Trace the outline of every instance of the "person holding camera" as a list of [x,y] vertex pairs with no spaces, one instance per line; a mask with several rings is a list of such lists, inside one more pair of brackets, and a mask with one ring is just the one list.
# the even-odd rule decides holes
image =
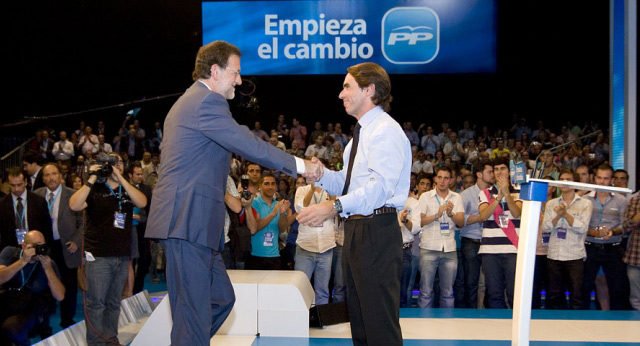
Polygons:
[[123,177],[124,163],[119,155],[113,153],[105,157],[101,157],[97,163],[90,166],[88,181],[69,199],[69,205],[72,211],[86,210],[86,229],[84,239],[84,247],[85,259],[84,266],[87,290],[85,316],[87,323],[86,333],[88,345],[103,345],[109,343],[118,343],[118,320],[120,312],[120,298],[127,277],[132,238],[131,231],[134,207],[144,208],[148,202],[144,194],[132,185]]
[[64,298],[65,288],[61,281],[56,263],[48,255],[48,247],[45,243],[45,237],[41,232],[34,230],[26,233],[22,247],[7,246],[0,253],[0,312],[0,345],[12,344],[21,345],[29,345],[29,332],[46,320],[48,309],[53,299],[60,301]]

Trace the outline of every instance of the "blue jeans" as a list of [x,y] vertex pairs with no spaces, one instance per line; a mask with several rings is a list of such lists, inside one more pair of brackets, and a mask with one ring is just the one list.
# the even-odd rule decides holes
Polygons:
[[[86,297],[86,306],[85,317],[87,321],[86,336],[88,345],[113,345],[110,342],[118,343],[117,335],[118,333],[118,321],[120,313],[120,300],[125,283],[127,278],[129,257],[126,256],[122,257],[96,257],[94,261],[85,261],[85,272],[87,288]],[[101,338],[106,338],[109,342]]]
[[406,308],[411,307],[411,298],[412,294],[410,292],[411,287],[410,282],[412,267],[411,268],[412,262],[411,247],[403,249],[402,267],[401,286],[400,307]]
[[315,292],[315,304],[318,305],[328,304],[329,300],[329,282],[331,274],[331,270],[333,254],[333,248],[321,253],[310,252],[297,245],[295,255],[295,269],[304,272],[310,280],[314,278],[313,284]]
[[630,284],[630,304],[634,310],[640,310],[640,266],[627,265],[627,271],[628,277]]
[[458,261],[456,251],[448,252],[436,251],[420,249],[420,264],[421,278],[419,304],[420,308],[431,308],[433,304],[433,290],[434,280],[437,272],[439,276],[440,294],[440,308],[454,308],[453,285],[456,277]]
[[515,282],[516,254],[482,254],[482,269],[485,276],[485,281],[486,293],[488,304],[488,308],[499,308],[503,309],[507,308],[505,301],[505,289],[510,309],[513,307],[514,288]]
[[464,268],[464,308],[477,308],[478,304],[477,302],[478,288],[481,266],[481,256],[477,254],[480,246],[480,241],[479,241],[465,237],[461,237],[461,245],[462,265]]
[[343,274],[342,263],[342,256],[343,246],[336,244],[336,246],[333,250],[332,272],[333,286],[333,293],[332,302],[344,302],[346,298],[346,291],[344,278]]
[[409,307],[411,307],[413,298],[412,299],[413,290],[415,286],[416,279],[418,272],[420,260],[420,256],[414,256],[412,253],[411,271],[407,293],[410,301],[410,303]]

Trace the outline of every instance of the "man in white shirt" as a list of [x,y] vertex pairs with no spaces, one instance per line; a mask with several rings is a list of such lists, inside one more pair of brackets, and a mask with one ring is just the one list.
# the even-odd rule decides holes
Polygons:
[[464,213],[462,200],[459,194],[448,189],[451,178],[451,169],[447,167],[439,167],[435,179],[436,188],[423,194],[419,199],[418,208],[419,213],[414,214],[412,222],[418,224],[422,227],[422,237],[420,245],[420,265],[421,275],[419,306],[423,308],[430,308],[434,305],[432,299],[435,276],[437,271],[440,281],[440,308],[454,308],[453,286],[457,271],[458,262],[457,257],[455,235],[455,227],[464,227]]
[[418,151],[416,155],[417,155],[417,159],[414,163],[413,161],[411,172],[417,174],[425,173],[429,174],[433,174],[433,166],[431,162],[426,160],[426,153],[423,151]]
[[73,144],[67,139],[67,135],[65,131],[60,131],[59,136],[60,140],[53,145],[52,153],[57,161],[68,164],[71,159],[74,155],[74,151]]
[[327,152],[327,148],[323,146],[324,138],[325,137],[319,136],[315,139],[315,144],[309,146],[306,151],[305,153],[305,157],[308,158],[312,157],[316,157],[320,159],[328,160]]
[[[570,295],[570,309],[581,309],[583,299],[581,293],[584,269],[583,260],[586,256],[585,241],[592,212],[592,202],[579,196],[573,188],[561,187],[562,196],[548,202],[545,207],[543,226],[543,232],[550,234],[547,258],[548,287],[546,308],[551,309],[567,309],[564,287],[568,287]],[[564,170],[560,173],[559,180],[564,181],[579,181],[577,174],[569,170]]]
[[[298,231],[298,236],[296,241],[295,264],[295,270],[299,270],[304,272],[310,280],[314,276],[315,305],[329,304],[329,284],[331,272],[333,253],[333,249],[336,245],[336,237],[333,218],[330,218],[317,225],[309,225],[299,224]],[[298,188],[295,197],[295,208],[298,213],[308,206],[318,204],[333,199],[327,192],[319,187],[316,187],[313,183]]]

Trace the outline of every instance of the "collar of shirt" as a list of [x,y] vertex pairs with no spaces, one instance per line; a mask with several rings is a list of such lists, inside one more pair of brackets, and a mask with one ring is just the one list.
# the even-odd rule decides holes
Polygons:
[[[589,193],[584,196],[588,196],[595,199],[597,196],[597,191],[590,191]],[[612,192],[608,193],[609,198],[610,197],[613,197],[614,193]]]
[[376,106],[364,114],[358,121],[359,122],[361,127],[362,127],[361,131],[375,120],[379,115],[383,113],[381,106]]
[[438,199],[442,199],[443,200],[439,203],[445,203],[450,199],[451,195],[451,191],[449,190],[447,190],[447,194],[444,198],[436,193],[438,192],[436,191],[438,190],[434,189],[427,192],[428,193],[429,193],[428,197],[431,198],[436,198],[437,195]]
[[202,83],[208,90],[213,91],[203,80],[198,80],[198,82]]
[[[576,201],[577,200],[581,199],[583,198],[579,196],[578,193],[574,193],[574,197],[571,202],[567,205],[567,208],[574,204]],[[565,203],[566,203],[562,197],[562,196],[560,197],[564,204]]]
[[27,193],[26,188],[20,196],[16,196],[13,194],[11,194],[13,201],[13,202],[15,206],[17,202],[17,198],[20,197],[22,198],[22,203],[25,204],[27,200]]
[[53,191],[50,190],[49,187],[46,187],[46,194],[45,198],[48,199],[49,194],[52,193],[55,195],[62,189],[62,184],[61,184]]

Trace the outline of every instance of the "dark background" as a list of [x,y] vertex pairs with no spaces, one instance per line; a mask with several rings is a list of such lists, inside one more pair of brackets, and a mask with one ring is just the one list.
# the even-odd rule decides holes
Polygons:
[[[162,120],[177,96],[158,99],[152,98],[183,92],[192,82],[190,77],[197,50],[201,45],[201,18],[200,1],[98,0],[8,2],[2,15],[7,39],[3,52],[8,61],[6,66],[4,113],[0,130],[1,136],[31,136],[38,127],[50,127],[57,130],[75,130],[82,118],[91,126],[99,119],[105,120],[108,130],[114,135],[134,100],[146,99],[138,116],[144,127],[151,127],[153,120]],[[394,100],[391,113],[398,121],[412,120],[414,124],[426,123],[438,127],[444,120],[456,126],[466,118],[479,125],[489,124],[492,129],[510,126],[512,113],[526,117],[531,128],[542,118],[556,132],[564,122],[571,120],[580,125],[586,120],[596,120],[606,129],[609,119],[609,2],[521,1],[497,0],[498,51],[497,72],[492,74],[466,75],[391,75]],[[239,122],[249,124],[258,119],[269,129],[279,113],[286,114],[288,123],[293,116],[309,127],[317,120],[326,122],[339,120],[350,125],[356,121],[345,114],[338,96],[344,75],[321,76],[258,76],[254,78],[260,112],[238,106],[241,96],[230,103]],[[16,126],[15,121],[23,121],[26,117],[32,120]]]

